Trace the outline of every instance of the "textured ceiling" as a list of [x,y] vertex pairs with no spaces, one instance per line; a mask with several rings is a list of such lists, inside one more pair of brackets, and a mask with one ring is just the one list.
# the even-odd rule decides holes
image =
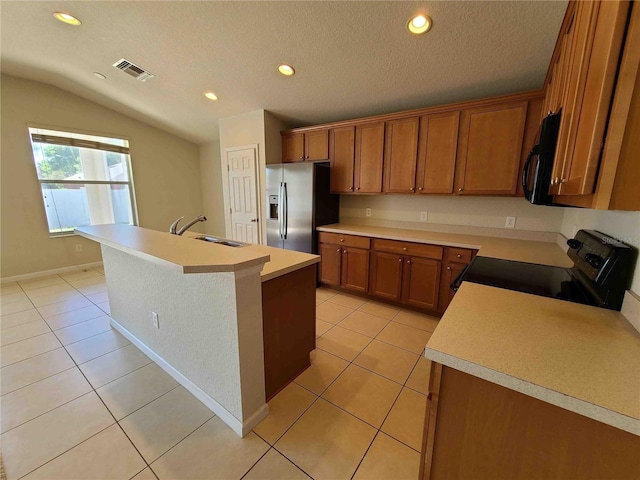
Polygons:
[[[200,144],[217,138],[219,118],[265,108],[294,126],[300,126],[541,88],[566,6],[566,1],[473,1],[420,2],[406,1],[286,1],[282,2],[206,1],[1,1],[0,6],[1,30],[1,66],[4,73],[49,83]],[[110,65],[123,57],[150,71],[157,77],[143,84]],[[434,26],[426,36],[408,35],[404,23],[419,10],[433,17]],[[70,27],[53,19],[53,11],[67,11],[83,21],[81,27]],[[296,67],[296,76],[287,79],[278,74],[275,67],[284,61]],[[202,94],[211,89],[220,97],[217,102],[208,101]],[[91,74],[97,70],[108,77],[101,81]]]

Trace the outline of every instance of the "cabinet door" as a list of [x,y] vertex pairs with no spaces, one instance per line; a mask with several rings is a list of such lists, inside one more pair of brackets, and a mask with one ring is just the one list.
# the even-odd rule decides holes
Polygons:
[[442,271],[441,290],[439,311],[444,312],[456,293],[449,287],[457,277],[465,268],[467,264],[451,263],[447,263]]
[[384,165],[384,191],[391,193],[412,193],[415,189],[415,179],[417,159],[417,151],[419,127],[419,117],[413,117],[386,122],[386,131]]
[[356,125],[356,132],[355,163],[355,190],[359,193],[380,193],[382,189],[384,146],[384,122],[377,122],[368,124]]
[[427,115],[420,118],[420,126],[417,173],[417,192],[422,193],[453,193],[453,188],[455,167],[458,139],[459,111],[439,114]]
[[346,289],[366,293],[368,288],[369,266],[369,251],[361,249],[347,247],[342,249],[342,271],[341,286]]
[[516,195],[517,181],[528,102],[524,101],[476,108],[463,111],[461,117],[457,172],[458,194],[483,195]]
[[354,165],[355,143],[355,127],[351,126],[332,129],[330,135],[330,157],[331,191],[334,193],[348,193],[353,192],[354,182]]
[[329,158],[329,135],[328,128],[324,130],[322,130],[305,133],[304,137],[305,151],[305,160],[309,161],[326,160]]
[[559,195],[585,195],[593,193],[595,184],[612,97],[629,6],[629,2],[601,2],[598,11],[597,23],[589,33],[592,37],[593,44],[589,54],[588,69],[585,81],[582,103],[577,121],[573,151],[567,151],[568,156],[565,160],[559,190]]
[[403,256],[393,254],[373,251],[371,254],[371,277],[369,293],[379,297],[391,300],[399,301],[401,297]]
[[283,163],[304,161],[304,135],[301,133],[295,133],[291,134],[284,134],[282,137],[282,145]]
[[319,252],[321,257],[319,273],[319,281],[324,284],[336,286],[340,286],[341,274],[342,249],[340,246],[332,244],[321,243],[319,246]]
[[440,281],[441,263],[440,261],[418,257],[405,257],[403,271],[402,301],[410,305],[431,310],[436,310],[438,305],[438,296]]

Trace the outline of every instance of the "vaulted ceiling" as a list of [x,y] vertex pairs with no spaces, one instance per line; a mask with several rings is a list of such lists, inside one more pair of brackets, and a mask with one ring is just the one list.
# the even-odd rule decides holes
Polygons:
[[[218,119],[258,109],[268,110],[295,127],[541,88],[566,6],[566,1],[371,1],[72,1],[1,1],[1,72],[49,83],[200,144],[218,138]],[[433,30],[422,36],[409,35],[404,25],[417,12],[424,12],[433,18]],[[156,77],[143,83],[111,66],[123,57],[153,73]],[[52,18],[54,11],[70,12],[82,21],[81,27],[71,27]],[[279,63],[293,64],[297,74],[286,79],[275,70]],[[215,103],[202,96],[209,89],[220,98]],[[93,72],[103,73],[107,79],[97,79]]]

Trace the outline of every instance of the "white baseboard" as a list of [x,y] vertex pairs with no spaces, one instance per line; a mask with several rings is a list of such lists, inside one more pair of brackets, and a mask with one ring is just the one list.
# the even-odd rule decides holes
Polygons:
[[148,347],[133,334],[115,320],[111,319],[110,323],[117,330],[185,388],[197,398],[231,428],[235,433],[241,437],[246,435],[263,419],[267,416],[269,411],[266,403],[247,419],[243,422],[238,419],[215,400],[167,362]]
[[30,280],[49,275],[67,273],[85,270],[91,268],[104,266],[102,262],[94,262],[80,265],[64,267],[55,269],[24,274],[10,277],[5,277],[0,279],[1,284],[19,281]]

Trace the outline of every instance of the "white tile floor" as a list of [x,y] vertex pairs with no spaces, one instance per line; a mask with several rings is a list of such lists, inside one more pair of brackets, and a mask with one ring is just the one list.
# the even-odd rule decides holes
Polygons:
[[430,363],[420,355],[438,319],[324,289],[317,289],[317,348],[312,354],[312,366],[269,402],[270,415],[242,440],[217,417],[109,325],[109,306],[102,268],[51,276],[1,286],[0,308],[1,380],[0,392],[2,453],[8,479],[163,479],[378,479],[417,479]]

